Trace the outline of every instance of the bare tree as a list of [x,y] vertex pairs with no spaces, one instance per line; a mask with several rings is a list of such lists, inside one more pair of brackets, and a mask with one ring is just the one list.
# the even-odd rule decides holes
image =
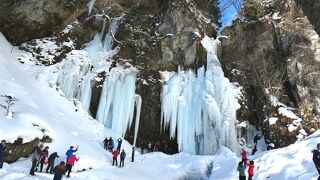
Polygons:
[[242,2],[242,0],[228,0],[222,1],[220,0],[220,9],[222,13],[228,9],[228,8],[233,6],[239,14],[241,12]]
[[9,117],[12,117],[12,111],[11,113],[10,109],[14,104],[14,102],[20,100],[16,98],[12,95],[1,95],[1,97],[5,98],[5,100],[6,104],[0,104],[1,107],[5,109],[5,115]]

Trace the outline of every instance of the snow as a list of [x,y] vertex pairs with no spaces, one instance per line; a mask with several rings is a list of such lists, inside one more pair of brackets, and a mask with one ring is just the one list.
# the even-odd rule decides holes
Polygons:
[[294,119],[298,119],[298,117],[291,111],[286,108],[282,107],[281,106],[278,110],[280,114],[289,118]]
[[273,117],[271,117],[267,120],[269,121],[269,125],[271,125],[276,124],[276,123],[278,119],[279,118]]

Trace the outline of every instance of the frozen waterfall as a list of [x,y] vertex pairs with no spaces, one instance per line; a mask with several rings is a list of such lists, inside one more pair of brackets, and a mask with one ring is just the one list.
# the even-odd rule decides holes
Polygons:
[[111,72],[107,76],[104,82],[98,110],[96,119],[100,122],[106,125],[106,127],[111,129],[117,134],[124,136],[127,129],[131,126],[133,119],[134,113],[136,110],[136,116],[135,123],[136,121],[135,131],[135,135],[134,139],[136,139],[138,128],[140,115],[141,101],[141,97],[135,93],[136,73],[133,71],[125,74],[122,72]]
[[[179,69],[177,73],[171,74],[169,78],[165,79],[162,92],[161,117],[161,127],[165,128],[169,127],[170,137],[176,137],[179,145],[179,150],[193,154],[214,154],[219,147],[224,146],[236,151],[237,147],[235,122],[236,124],[236,102],[229,80],[225,78],[219,61],[217,57],[217,47],[220,41],[206,37],[201,41],[207,52],[207,72],[204,67],[198,69],[196,73],[191,70],[184,71]],[[161,73],[166,76],[169,73]]]
[[[104,35],[97,33],[92,41],[88,43],[83,50],[74,50],[67,54],[66,58],[61,63],[57,64],[56,68],[53,73],[57,74],[56,83],[59,88],[63,91],[65,97],[75,102],[80,101],[74,104],[81,104],[84,109],[89,113],[92,95],[92,89],[98,84],[103,84],[103,86],[96,117],[98,121],[104,124],[106,128],[110,130],[113,135],[119,137],[123,137],[132,124],[135,115],[134,145],[135,144],[139,126],[140,112],[142,100],[138,94],[135,94],[136,86],[135,87],[137,73],[136,69],[127,64],[125,68],[121,65],[115,63],[112,57],[117,53],[118,47],[112,49],[113,39],[121,20],[121,17],[117,18],[114,18],[111,22],[110,30]],[[94,4],[94,0],[89,2]],[[104,26],[101,32],[104,32]]]

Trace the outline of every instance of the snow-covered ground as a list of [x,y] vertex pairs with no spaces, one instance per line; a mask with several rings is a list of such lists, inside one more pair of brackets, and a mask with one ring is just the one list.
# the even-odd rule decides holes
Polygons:
[[[79,170],[90,167],[93,169],[82,172],[71,173],[71,179],[103,180],[108,179],[157,179],[161,180],[174,179],[239,179],[236,169],[240,156],[223,147],[219,149],[215,156],[198,156],[181,153],[170,156],[162,153],[136,154],[135,163],[130,162],[131,156],[131,145],[124,140],[123,146],[127,154],[124,168],[120,168],[111,166],[112,159],[110,154],[103,149],[102,141],[107,136],[112,136],[116,139],[111,132],[107,131],[102,124],[93,119],[82,108],[75,112],[76,107],[72,101],[66,99],[54,88],[50,88],[46,78],[42,78],[50,67],[37,66],[30,64],[22,64],[16,59],[22,55],[29,56],[26,52],[21,51],[7,42],[4,36],[0,32],[0,95],[13,95],[19,99],[12,108],[14,115],[13,119],[5,117],[3,108],[0,112],[0,139],[5,139],[12,142],[18,137],[22,137],[26,142],[43,135],[41,129],[45,129],[45,133],[53,139],[53,143],[45,144],[50,147],[49,152],[57,152],[61,156],[55,163],[65,159],[64,154],[70,145],[80,145],[77,154],[81,159],[75,165],[74,170]],[[254,158],[256,167],[254,179],[291,179],[317,179],[317,172],[312,161],[312,150],[320,140],[320,131],[305,140],[281,149],[264,152],[258,151],[255,156],[249,156],[250,160]],[[29,175],[31,162],[30,158],[22,159],[12,164],[4,164],[4,168],[0,170],[0,179],[52,179],[53,175],[37,172],[35,177]],[[0,97],[0,103],[4,104],[4,99]],[[32,125],[36,123],[39,127]]]

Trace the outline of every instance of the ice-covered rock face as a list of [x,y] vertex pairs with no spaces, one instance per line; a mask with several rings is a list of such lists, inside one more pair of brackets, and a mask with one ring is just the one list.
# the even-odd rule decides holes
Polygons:
[[106,128],[111,130],[115,137],[123,137],[131,126],[135,115],[135,122],[134,145],[136,140],[139,125],[140,113],[142,98],[137,94],[135,94],[136,86],[137,72],[135,68],[131,67],[125,67],[116,63],[112,57],[118,52],[118,47],[112,48],[115,33],[122,17],[112,19],[110,30],[104,31],[105,27],[102,27],[102,33],[97,33],[92,41],[82,50],[74,50],[67,54],[66,59],[60,63],[56,64],[53,74],[56,74],[56,79],[53,78],[51,84],[56,84],[58,89],[62,90],[64,96],[69,99],[74,101],[77,108],[82,108],[90,113],[90,107],[92,103],[93,90],[99,88],[94,85],[99,83],[103,85],[100,96],[99,101],[93,103],[98,103],[96,115],[96,119],[100,122],[105,125]]
[[27,0],[15,1],[9,0],[11,1],[4,1],[0,3],[0,30],[7,38],[11,43],[18,44],[25,42],[32,39],[44,37],[49,36],[58,29],[62,29],[66,25],[71,22],[75,19],[80,15],[88,10],[86,4],[86,0],[68,0],[64,1],[60,0],[51,1],[43,0]]
[[163,86],[162,95],[162,118],[162,127],[166,128],[170,127],[170,137],[177,137],[180,151],[188,152],[192,154],[213,154],[220,146],[225,146],[235,151],[237,150],[236,131],[235,127],[236,119],[236,108],[237,102],[234,97],[230,82],[224,75],[219,61],[217,58],[217,48],[219,41],[205,37],[202,42],[207,51],[207,71],[202,67],[195,73],[191,70],[184,71],[180,70],[174,74],[170,74],[168,79],[167,72],[163,72],[166,78]]

